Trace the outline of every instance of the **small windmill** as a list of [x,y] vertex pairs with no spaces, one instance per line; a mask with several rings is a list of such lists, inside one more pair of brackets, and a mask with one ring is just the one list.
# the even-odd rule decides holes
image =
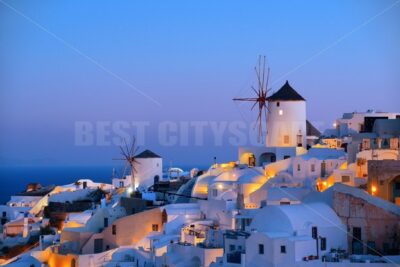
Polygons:
[[[135,188],[135,179],[136,165],[140,163],[136,160],[135,156],[137,153],[138,148],[136,145],[136,141],[135,137],[132,137],[132,142],[130,146],[128,146],[128,144],[124,138],[123,141],[124,145],[122,146],[121,144],[120,148],[121,154],[123,158],[118,158],[113,160],[124,160],[126,163],[126,165],[129,165],[131,170],[131,184],[132,192]],[[123,174],[124,176],[126,168],[126,166]]]
[[258,68],[256,65],[255,70],[257,78],[257,89],[254,88],[254,86],[251,86],[252,90],[255,92],[256,96],[251,98],[234,98],[233,101],[241,101],[254,102],[254,103],[251,109],[252,111],[258,105],[258,114],[255,127],[259,128],[258,129],[258,142],[260,142],[262,134],[263,123],[264,119],[266,124],[268,106],[267,105],[268,100],[267,95],[271,90],[271,88],[268,88],[268,84],[270,75],[270,68],[268,67],[266,75],[266,58],[264,55],[263,57],[259,56],[258,63]]

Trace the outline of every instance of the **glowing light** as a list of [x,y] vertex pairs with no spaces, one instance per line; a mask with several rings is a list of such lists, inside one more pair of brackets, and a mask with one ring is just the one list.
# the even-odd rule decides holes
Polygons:
[[219,184],[217,185],[218,189],[223,189],[223,185],[221,184]]
[[283,110],[281,108],[279,111],[279,115],[283,115]]
[[377,189],[376,186],[372,186],[371,189],[372,194],[376,193]]
[[325,181],[322,182],[322,183],[325,188],[327,186],[327,182]]
[[128,194],[132,194],[133,192],[133,187],[129,187],[127,190]]

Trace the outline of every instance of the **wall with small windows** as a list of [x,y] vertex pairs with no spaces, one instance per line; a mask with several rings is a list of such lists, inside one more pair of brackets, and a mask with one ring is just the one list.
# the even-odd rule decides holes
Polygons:
[[347,161],[343,158],[331,159],[324,159],[326,160],[310,157],[312,158],[306,157],[300,157],[293,158],[293,178],[305,178],[328,177],[334,170],[338,168]]
[[274,101],[269,103],[269,111],[267,117],[267,130],[266,143],[267,147],[306,147],[306,101]]
[[159,233],[163,230],[162,217],[162,212],[158,207],[150,210],[145,211],[121,218],[115,221],[101,232],[92,236],[82,249],[83,254],[89,254],[94,253],[96,239],[102,239],[103,250],[115,248],[119,246],[126,246],[135,244],[146,236],[151,232],[158,230]]

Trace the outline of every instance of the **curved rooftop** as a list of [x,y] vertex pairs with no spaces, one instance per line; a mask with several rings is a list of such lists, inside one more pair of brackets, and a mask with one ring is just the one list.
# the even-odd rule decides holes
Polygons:
[[286,233],[293,235],[295,231],[307,229],[310,226],[316,226],[320,228],[331,227],[339,227],[343,228],[344,226],[334,211],[326,203],[313,203],[309,204],[287,205],[273,205],[262,208],[255,216],[253,221],[250,226],[251,229],[254,229],[260,232],[275,232]]

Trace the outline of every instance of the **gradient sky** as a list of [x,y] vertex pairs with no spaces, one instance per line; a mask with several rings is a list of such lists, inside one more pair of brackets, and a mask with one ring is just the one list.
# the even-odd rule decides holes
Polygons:
[[[288,79],[294,88],[307,99],[307,117],[321,129],[329,127],[343,112],[362,111],[369,109],[388,111],[400,111],[400,48],[400,3],[392,0],[294,1],[72,1],[22,1],[0,0],[0,164],[62,165],[112,164],[111,158],[118,156],[118,148],[114,146],[75,146],[74,141],[74,122],[79,121],[148,121],[152,126],[145,146],[164,156],[167,164],[203,165],[211,162],[214,155],[221,160],[236,160],[237,148],[226,144],[216,147],[208,143],[201,147],[190,146],[164,147],[151,140],[157,136],[156,127],[160,121],[216,121],[253,120],[257,114],[249,112],[250,106],[246,104],[235,105],[231,98],[251,96],[250,86],[255,83],[253,69],[259,54],[267,55],[275,91]],[[114,73],[160,103],[158,106],[110,73]],[[91,58],[105,67],[109,72],[94,64]]]

